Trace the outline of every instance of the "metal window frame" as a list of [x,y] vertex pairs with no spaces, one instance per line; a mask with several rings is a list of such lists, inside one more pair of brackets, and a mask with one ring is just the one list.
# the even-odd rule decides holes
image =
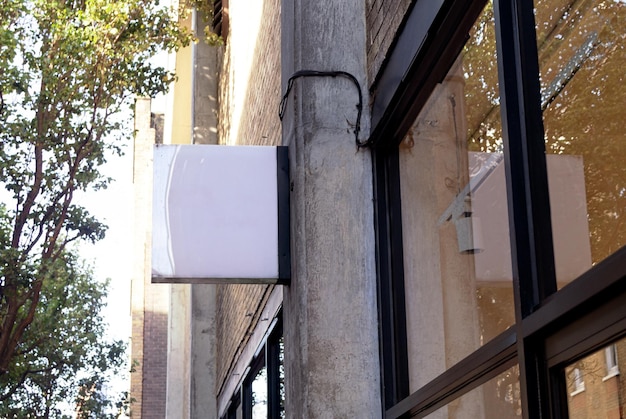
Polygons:
[[[252,385],[258,373],[266,366],[265,352],[265,344],[260,349],[260,351],[251,364],[243,384],[241,392],[242,392],[242,407],[243,419],[252,419],[253,401],[253,396]],[[269,393],[268,395],[268,406],[269,404]],[[267,381],[269,382],[269,376]]]
[[252,419],[252,383],[260,370],[265,366],[267,373],[267,403],[268,419],[280,419],[284,407],[281,403],[280,396],[280,340],[283,334],[282,312],[280,312],[274,320],[269,332],[266,336],[246,370],[242,383],[238,390],[234,394],[226,411],[224,419],[229,419],[235,415],[238,409],[241,409],[242,419]]
[[[469,31],[487,0],[448,0],[442,1],[416,0],[409,10],[385,65],[373,88],[372,131],[377,257],[378,291],[383,405],[385,418],[423,417],[480,385],[517,363],[520,368],[523,418],[567,418],[567,396],[564,371],[565,366],[626,335],[626,313],[622,308],[626,302],[626,248],[621,249],[557,292],[556,287],[539,81],[539,74],[532,0],[494,0],[499,77],[513,268],[516,322],[514,326],[480,348],[413,394],[408,394],[408,370],[400,198],[399,184],[398,145],[412,124],[434,88],[444,77],[464,44]],[[424,7],[438,8],[425,13]],[[424,37],[415,37],[420,30]]]

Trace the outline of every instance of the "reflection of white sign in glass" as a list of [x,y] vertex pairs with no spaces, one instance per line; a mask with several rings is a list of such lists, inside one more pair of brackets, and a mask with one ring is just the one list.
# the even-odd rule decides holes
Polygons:
[[289,278],[289,221],[287,149],[283,147],[229,146],[206,145],[156,145],[154,151],[152,282],[228,282],[232,283],[283,282]]
[[[475,254],[474,259],[477,281],[495,284],[499,283],[504,284],[512,280],[509,228],[504,162],[501,154],[470,152],[469,160],[472,217],[482,222],[473,224],[473,228],[480,228],[479,232],[473,231],[473,238],[480,237],[480,244],[481,252]],[[591,255],[587,215],[584,170],[582,157],[573,155],[546,155],[554,244],[555,267],[558,281],[562,285],[573,280],[591,267]]]

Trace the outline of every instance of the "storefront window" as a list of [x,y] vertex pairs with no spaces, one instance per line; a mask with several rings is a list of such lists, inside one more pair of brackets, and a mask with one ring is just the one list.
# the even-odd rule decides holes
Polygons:
[[430,25],[425,39],[405,68],[393,54],[381,80],[402,80],[388,104],[388,93],[377,103],[380,121],[373,127],[382,366],[386,418],[418,417],[449,418],[569,417],[573,418],[620,417],[626,398],[621,377],[626,319],[626,134],[626,6],[625,0],[498,0],[488,1],[440,3],[432,21],[425,22],[412,12],[407,20],[416,26],[400,32],[397,47],[403,53],[419,25]]
[[252,400],[251,399],[252,409],[252,419],[266,419],[268,416],[268,391],[267,370],[264,365],[256,374],[251,384]]
[[280,419],[285,418],[285,375],[284,360],[285,356],[284,339],[282,335],[282,323],[279,319],[274,325],[268,339],[258,348],[258,352],[250,364],[240,389],[232,397],[224,419]]
[[518,378],[518,367],[517,366],[507,370],[501,374],[453,401],[449,403],[445,406],[426,416],[427,419],[445,419],[449,418],[462,419],[473,419],[477,418],[492,419],[506,419],[521,418],[522,414],[520,392],[520,384]]
[[438,85],[402,143],[399,150],[408,344],[411,391],[414,391],[514,323],[509,225],[503,160],[493,14],[493,8],[490,2],[472,29],[469,40],[442,83]]
[[573,419],[620,418],[625,407],[624,400],[626,393],[626,381],[618,372],[626,367],[621,359],[626,358],[626,339],[623,339],[565,367],[565,373],[567,386],[569,417]]
[[557,277],[560,286],[569,282],[626,244],[626,113],[626,71],[626,2],[619,0],[598,0],[592,1],[536,0],[536,10],[542,103],[549,179],[551,183],[550,196]]

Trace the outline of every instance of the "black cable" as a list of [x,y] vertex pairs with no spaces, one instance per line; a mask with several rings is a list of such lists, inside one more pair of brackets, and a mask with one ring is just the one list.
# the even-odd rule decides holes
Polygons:
[[279,110],[279,117],[282,122],[286,108],[287,100],[296,79],[304,77],[345,77],[352,81],[357,88],[359,101],[357,105],[357,117],[354,130],[355,140],[357,147],[364,147],[369,145],[369,141],[363,141],[359,140],[360,125],[363,107],[363,102],[361,88],[359,83],[355,76],[345,71],[327,71],[305,70],[301,70],[292,74],[287,83],[287,89],[281,100]]

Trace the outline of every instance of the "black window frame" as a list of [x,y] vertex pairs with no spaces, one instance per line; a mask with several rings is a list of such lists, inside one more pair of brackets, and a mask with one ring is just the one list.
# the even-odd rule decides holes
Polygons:
[[[258,373],[266,366],[265,351],[265,346],[263,346],[253,361],[247,374],[242,387],[242,413],[243,419],[252,419],[253,407],[253,394],[252,385]],[[268,405],[269,403],[269,393],[268,395]]]
[[372,131],[371,135],[374,182],[378,289],[383,407],[385,418],[423,417],[515,365],[519,365],[523,418],[567,418],[567,395],[563,370],[565,366],[626,335],[626,247],[603,260],[558,292],[556,286],[539,80],[539,71],[532,0],[494,0],[499,78],[510,228],[516,324],[415,392],[409,395],[406,324],[398,156],[398,146],[435,87],[445,76],[464,44],[471,28],[487,1],[483,0],[416,0],[411,6],[372,92]]
[[274,325],[270,326],[270,331],[257,350],[255,355],[247,369],[241,385],[232,397],[224,419],[236,418],[237,410],[241,409],[242,419],[252,419],[253,400],[252,395],[252,383],[261,369],[265,367],[267,374],[267,401],[268,419],[281,419],[281,412],[284,412],[284,405],[281,401],[281,382],[280,378],[281,370],[280,347],[283,334],[282,311],[274,321]]

